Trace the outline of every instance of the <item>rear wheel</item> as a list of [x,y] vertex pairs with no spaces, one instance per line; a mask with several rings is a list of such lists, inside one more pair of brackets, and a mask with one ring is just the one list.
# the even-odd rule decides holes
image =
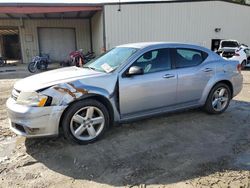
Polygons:
[[204,107],[207,112],[211,114],[218,114],[222,113],[227,109],[231,99],[231,91],[227,84],[221,83],[219,83],[214,86],[210,92],[205,105]]
[[87,99],[73,104],[70,107],[66,112],[63,117],[62,122],[63,131],[65,136],[68,140],[73,141],[79,144],[87,144],[95,141],[101,137],[109,126],[109,114],[105,106],[101,103],[95,100],[89,99]]
[[28,70],[32,73],[38,72],[37,71],[38,69],[35,62],[30,62],[28,66]]

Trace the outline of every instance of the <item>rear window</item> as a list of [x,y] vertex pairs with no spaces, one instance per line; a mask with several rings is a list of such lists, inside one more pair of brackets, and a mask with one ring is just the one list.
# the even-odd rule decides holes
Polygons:
[[222,48],[227,47],[231,47],[235,48],[238,47],[238,43],[234,41],[223,41],[222,40],[221,45]]
[[176,49],[175,58],[176,68],[182,68],[196,66],[200,64],[207,58],[208,54],[202,51],[201,51],[194,49],[184,49],[178,48],[180,49]]

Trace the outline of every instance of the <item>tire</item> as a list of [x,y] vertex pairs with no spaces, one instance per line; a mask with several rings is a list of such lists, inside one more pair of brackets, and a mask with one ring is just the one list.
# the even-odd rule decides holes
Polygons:
[[62,118],[62,126],[64,135],[68,141],[80,144],[86,144],[94,142],[100,138],[108,128],[110,123],[108,110],[106,108],[103,104],[95,100],[91,99],[87,99],[72,104],[69,108],[64,114]]
[[241,68],[243,71],[246,67],[247,61],[245,59],[241,64]]
[[28,66],[28,68],[29,72],[34,73],[36,73],[38,69],[36,65],[35,66],[35,62],[30,62]]
[[[224,112],[228,107],[231,99],[232,98],[232,94],[230,89],[229,86],[223,83],[218,83],[212,88],[209,94],[206,102],[204,108],[207,113],[212,114],[220,114]],[[223,90],[223,91],[220,90],[224,89]],[[222,92],[224,91],[224,93]],[[223,96],[222,94],[223,93]]]

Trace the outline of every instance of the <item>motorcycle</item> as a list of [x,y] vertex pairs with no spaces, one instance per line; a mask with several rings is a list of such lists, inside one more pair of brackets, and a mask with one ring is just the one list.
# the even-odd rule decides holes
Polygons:
[[71,62],[70,65],[73,66],[81,67],[82,66],[91,60],[95,58],[95,56],[94,52],[88,52],[85,54],[83,54],[83,50],[81,50],[83,49],[72,52],[69,54]]
[[35,73],[39,70],[47,70],[48,66],[48,65],[51,61],[50,62],[49,56],[48,54],[44,54],[40,56],[37,56],[33,57],[32,61],[28,64],[28,69],[31,73]]

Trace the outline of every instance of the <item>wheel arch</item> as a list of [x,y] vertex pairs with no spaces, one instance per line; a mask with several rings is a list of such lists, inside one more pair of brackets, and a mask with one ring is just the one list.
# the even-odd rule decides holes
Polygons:
[[88,94],[86,95],[85,95],[78,99],[73,101],[68,104],[67,108],[65,108],[60,118],[59,125],[59,130],[61,129],[62,125],[62,120],[65,114],[71,106],[71,105],[80,101],[88,99],[92,99],[97,101],[101,103],[107,108],[109,115],[110,125],[112,125],[114,121],[114,111],[112,105],[109,100],[105,97],[99,94]]
[[[231,93],[231,98],[233,95],[233,91],[234,93],[233,88],[233,84],[228,80],[221,80],[217,82],[216,82],[211,89],[216,85],[220,83],[222,83],[226,84],[229,88]],[[211,91],[211,90],[210,89],[210,91]]]
[[233,97],[234,90],[232,82],[228,79],[220,79],[216,80],[210,80],[210,83],[208,83],[204,90],[200,101],[199,102],[202,107],[206,102],[209,95],[209,94],[215,85],[220,84],[218,83],[223,83],[227,85],[230,89],[231,93],[231,97]]

